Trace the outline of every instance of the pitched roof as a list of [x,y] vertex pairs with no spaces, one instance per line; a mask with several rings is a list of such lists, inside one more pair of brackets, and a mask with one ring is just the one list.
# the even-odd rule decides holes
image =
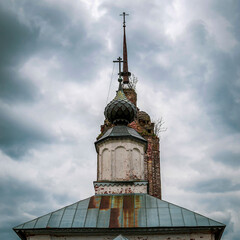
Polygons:
[[122,125],[117,125],[119,126],[115,126],[107,130],[102,137],[95,142],[95,146],[96,145],[99,143],[108,139],[129,138],[130,138],[138,141],[143,143],[143,144],[147,145],[147,140],[142,137],[135,129]]
[[96,195],[42,216],[17,226],[13,228],[14,230],[22,240],[26,240],[28,235],[49,234],[85,234],[95,232],[100,234],[113,233],[112,230],[116,233],[144,233],[148,232],[171,233],[178,233],[203,232],[214,233],[216,240],[220,239],[224,229],[225,225],[216,221],[189,210],[151,196],[147,194],[126,194],[112,195]]
[[18,234],[19,230],[23,230],[52,229],[62,229],[91,228],[95,229],[108,228],[153,228],[179,227],[177,228],[191,227],[195,228],[200,227],[220,227],[219,229],[224,229],[225,225],[194,212],[159,199],[146,194],[123,194],[119,195],[96,195],[40,217],[17,226],[14,229]]

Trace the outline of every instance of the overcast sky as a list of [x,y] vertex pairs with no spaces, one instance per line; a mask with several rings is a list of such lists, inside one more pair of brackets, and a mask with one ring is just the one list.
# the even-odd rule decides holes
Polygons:
[[[152,119],[163,117],[167,131],[161,134],[161,168],[163,199],[202,214],[227,225],[223,240],[238,240],[240,233],[240,76],[240,0],[170,1],[131,1],[127,0],[111,1],[44,0],[40,1],[20,0],[0,0],[0,7],[0,217],[0,239],[18,240],[18,236],[10,229],[19,224],[90,196],[94,194],[92,182],[96,179],[96,155],[94,143],[104,119],[103,112],[107,102],[114,97],[117,86],[117,67],[113,68],[112,61],[122,54],[122,20],[118,15],[125,10],[130,15],[127,19],[127,34],[129,69],[137,78],[138,107],[149,113]],[[114,73],[109,98],[108,91],[111,80],[112,70]]]

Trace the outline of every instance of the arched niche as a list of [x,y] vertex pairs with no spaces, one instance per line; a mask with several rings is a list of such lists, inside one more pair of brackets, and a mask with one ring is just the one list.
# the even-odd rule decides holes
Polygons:
[[121,146],[117,146],[119,147],[116,147],[114,153],[115,151],[115,167],[114,165],[115,171],[115,179],[118,180],[126,180],[129,178],[130,172],[130,164],[129,160],[128,153],[125,147]]
[[139,149],[138,148],[134,148],[132,151],[132,164],[131,171],[132,175],[131,173],[133,179],[143,179],[143,169],[142,165],[143,165],[142,163],[143,159],[141,158],[143,158],[141,153]]
[[144,145],[140,143],[133,141],[129,139],[112,139],[100,145],[99,144],[98,163],[98,181],[102,181],[106,180],[111,181],[123,181],[140,180],[144,180]]
[[104,148],[101,154],[101,158],[100,163],[101,167],[100,172],[101,180],[111,180],[111,152],[108,148]]

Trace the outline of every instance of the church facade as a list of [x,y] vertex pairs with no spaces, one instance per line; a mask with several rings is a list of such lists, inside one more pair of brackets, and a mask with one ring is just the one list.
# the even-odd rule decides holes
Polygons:
[[[94,183],[95,195],[17,226],[13,229],[22,240],[54,240],[106,239],[156,240],[220,240],[224,229],[225,225],[202,215],[163,200],[161,194],[160,168],[159,139],[154,132],[154,126],[148,114],[138,109],[136,92],[129,82],[130,72],[128,72],[125,15],[123,12],[124,23],[123,60],[118,57],[119,71],[119,87],[115,97],[106,107],[104,113],[106,119],[101,128],[101,132],[95,143],[97,155],[97,179]],[[123,62],[123,71],[120,69]]]

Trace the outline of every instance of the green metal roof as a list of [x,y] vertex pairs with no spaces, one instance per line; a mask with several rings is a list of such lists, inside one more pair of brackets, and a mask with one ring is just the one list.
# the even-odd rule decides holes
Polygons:
[[147,140],[142,137],[135,129],[122,125],[117,125],[107,130],[102,137],[95,142],[95,146],[96,145],[101,142],[108,139],[112,139],[127,138],[131,138],[133,139],[141,142],[147,146]]
[[207,227],[216,226],[225,227],[225,225],[194,212],[159,199],[146,194],[124,194],[120,195],[96,195],[40,217],[22,224],[15,227],[14,230],[35,229],[44,229],[59,228],[63,229],[70,228],[130,228],[134,227],[136,228],[143,227],[147,228],[156,227]]

